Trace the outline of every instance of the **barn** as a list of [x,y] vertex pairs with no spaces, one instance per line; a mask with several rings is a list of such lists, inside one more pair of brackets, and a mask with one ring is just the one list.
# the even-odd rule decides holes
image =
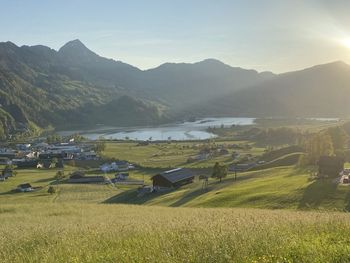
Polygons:
[[175,187],[187,184],[192,183],[194,179],[194,173],[189,169],[188,169],[179,168],[167,171],[160,173],[152,177],[151,179],[153,183],[153,187]]
[[73,173],[67,181],[67,183],[83,183],[81,184],[88,183],[94,183],[101,184],[108,183],[108,180],[103,176],[85,176],[85,174],[84,173],[80,171],[77,171]]

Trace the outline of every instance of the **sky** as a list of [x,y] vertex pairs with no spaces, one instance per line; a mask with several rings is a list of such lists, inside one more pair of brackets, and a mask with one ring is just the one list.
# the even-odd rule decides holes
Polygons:
[[0,41],[10,41],[20,46],[42,44],[57,50],[68,41],[78,38],[90,49],[102,56],[125,62],[143,69],[156,67],[165,62],[195,62],[210,58],[216,58],[232,66],[279,73],[296,70],[319,64],[340,60],[350,63],[350,1],[280,0],[244,0],[240,1],[230,0],[80,0],[61,0],[57,1],[41,0],[0,0]]

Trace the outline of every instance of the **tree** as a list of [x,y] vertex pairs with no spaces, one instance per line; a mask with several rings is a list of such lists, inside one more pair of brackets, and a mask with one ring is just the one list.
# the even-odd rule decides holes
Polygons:
[[51,185],[48,189],[48,193],[51,194],[52,194],[56,193],[56,189],[52,186]]
[[332,140],[334,150],[339,152],[344,151],[344,150],[347,145],[348,140],[348,136],[343,128],[342,128],[338,126],[336,127],[332,127],[327,130],[327,132],[331,138]]
[[52,158],[51,161],[50,168],[56,168],[58,161],[58,159],[56,158]]
[[47,138],[47,143],[51,144],[56,143],[61,143],[63,140],[62,136],[56,134],[51,134],[53,135],[49,135]]
[[96,152],[100,153],[106,149],[106,145],[104,141],[99,141],[95,143],[95,147],[94,147]]
[[1,123],[0,121],[0,141],[5,140],[6,140],[6,134],[4,128]]
[[64,171],[60,170],[61,171],[57,171],[55,178],[58,182],[59,181],[63,179],[64,179]]
[[305,139],[304,146],[306,154],[299,163],[301,165],[315,165],[320,157],[321,156],[329,156],[334,155],[334,151],[332,138],[331,137],[328,132],[323,131],[312,135]]
[[227,175],[228,171],[227,166],[223,165],[222,166],[217,162],[216,162],[213,168],[212,177],[220,180],[221,183],[223,177],[224,179]]

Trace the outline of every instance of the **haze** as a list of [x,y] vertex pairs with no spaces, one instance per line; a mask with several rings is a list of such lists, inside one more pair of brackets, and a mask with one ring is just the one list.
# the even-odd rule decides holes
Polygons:
[[216,58],[230,65],[256,69],[260,71],[270,70],[276,73],[300,69],[313,65],[338,60],[350,62],[350,34],[349,30],[350,20],[347,11],[350,7],[349,1],[282,1],[217,1],[126,1],[56,1],[12,1],[1,1],[0,30],[0,41],[12,41],[18,45],[29,45],[42,44],[57,49],[69,39],[78,38],[100,55],[129,63],[144,69],[155,67],[165,62],[194,62],[209,58]]

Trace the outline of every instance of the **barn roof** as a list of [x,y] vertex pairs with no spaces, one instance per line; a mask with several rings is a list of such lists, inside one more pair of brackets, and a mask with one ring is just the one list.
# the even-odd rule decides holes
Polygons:
[[176,169],[171,170],[158,174],[163,177],[172,183],[174,183],[190,178],[194,177],[194,176],[193,172],[189,169],[178,168]]

